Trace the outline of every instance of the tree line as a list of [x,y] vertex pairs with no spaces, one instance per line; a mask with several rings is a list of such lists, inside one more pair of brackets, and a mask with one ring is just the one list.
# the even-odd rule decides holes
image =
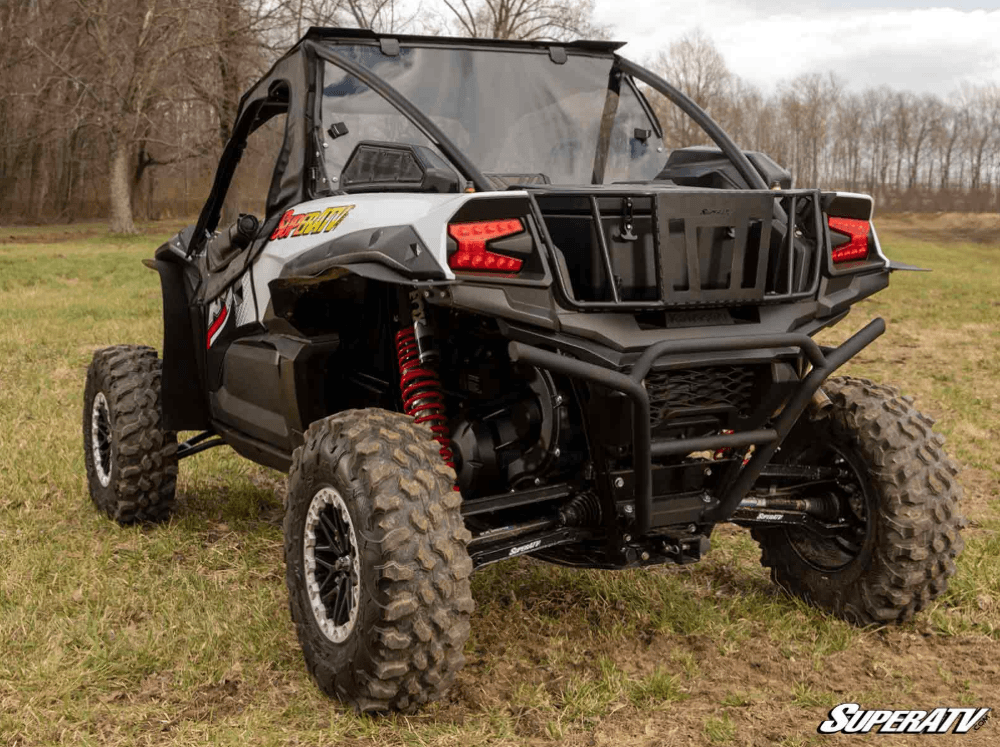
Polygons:
[[[132,233],[136,219],[191,215],[204,203],[221,149],[227,140],[242,92],[311,25],[360,27],[388,31],[539,40],[607,37],[609,31],[593,22],[593,0],[423,0],[419,5],[401,0],[0,0],[0,220],[42,222],[106,218],[113,232]],[[805,75],[784,83],[768,96],[731,72],[709,38],[697,32],[678,41],[647,62],[713,115],[743,147],[764,151],[792,171],[798,184],[873,192],[883,209],[938,210],[994,210],[1000,207],[1000,91],[996,88],[965,88],[948,99],[881,88],[855,93],[831,73]],[[669,147],[702,143],[705,137],[665,106],[659,112]]]
[[[742,148],[763,151],[791,171],[797,185],[872,193],[881,211],[1000,211],[1000,86],[963,86],[947,98],[890,89],[887,85],[854,92],[835,73],[808,73],[783,82],[769,96],[731,72],[710,39],[696,31],[663,51],[649,64],[713,115]],[[704,140],[690,131],[692,123],[679,120],[675,111],[662,116],[672,145]]]

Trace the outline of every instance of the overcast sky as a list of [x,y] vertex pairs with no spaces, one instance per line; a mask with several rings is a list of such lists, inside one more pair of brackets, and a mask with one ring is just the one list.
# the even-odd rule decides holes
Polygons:
[[801,0],[794,4],[771,0],[596,0],[596,21],[612,27],[612,38],[629,42],[621,53],[640,63],[695,27],[710,35],[733,73],[769,91],[777,81],[805,72],[835,71],[853,90],[885,84],[894,88],[948,95],[963,82],[1000,84],[1000,1],[947,3],[892,0]]

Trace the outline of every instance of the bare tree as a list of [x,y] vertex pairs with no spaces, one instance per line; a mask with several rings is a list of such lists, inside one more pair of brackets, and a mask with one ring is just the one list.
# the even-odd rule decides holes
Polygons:
[[893,183],[895,189],[899,191],[902,187],[902,167],[910,148],[911,130],[913,125],[914,103],[914,97],[912,93],[906,92],[897,92],[892,97],[890,117],[890,125],[892,132],[892,144],[895,156],[895,177]]
[[[649,66],[693,100],[696,104],[710,113],[721,111],[730,86],[732,76],[723,58],[710,38],[700,31],[694,31],[671,44],[667,52],[660,52]],[[697,125],[678,108],[672,105],[664,106],[658,112],[673,146],[684,146],[705,142],[705,136]]]
[[983,168],[988,162],[987,150],[989,145],[996,135],[997,129],[1000,124],[1000,91],[994,85],[971,90],[971,94],[966,99],[966,110],[968,114],[968,127],[966,131],[966,151],[969,157],[970,179],[970,188],[974,190],[981,188],[983,180]]
[[443,13],[445,29],[457,35],[484,38],[535,40],[569,40],[577,38],[604,38],[608,32],[593,22],[594,0],[441,0],[447,10]]
[[110,201],[110,227],[113,232],[130,233],[135,231],[131,202],[134,182],[133,161],[142,142],[149,141],[153,116],[170,70],[169,61],[173,53],[184,46],[186,8],[183,3],[166,0],[146,0],[135,4],[98,0],[77,0],[71,6],[74,24],[85,34],[70,53],[50,48],[47,40],[35,41],[34,48],[48,69],[50,81],[57,81],[75,93],[75,105],[91,126],[99,128],[106,140],[108,157],[108,193]]
[[825,160],[824,156],[834,113],[840,96],[841,84],[833,74],[823,75],[813,73],[802,75],[780,87],[780,96],[783,113],[789,127],[794,144],[794,170],[811,184],[819,184],[821,179],[820,169]]
[[398,31],[412,23],[413,15],[407,16],[401,13],[401,4],[395,0],[345,0],[349,12],[356,26],[360,28],[366,28],[381,32],[391,32]]
[[963,134],[966,121],[966,117],[963,111],[951,105],[945,113],[941,121],[941,135],[938,146],[942,154],[942,159],[940,181],[940,188],[945,191],[950,185],[953,158],[956,151],[956,147]]
[[[913,190],[917,185],[921,160],[932,141],[932,135],[937,128],[942,112],[941,101],[934,96],[927,95],[914,102],[914,120],[911,143],[909,165],[909,177],[907,181],[907,188]],[[928,161],[932,160],[928,154]]]
[[836,154],[845,167],[845,172],[842,181],[850,190],[860,190],[864,141],[865,137],[862,129],[864,120],[865,106],[863,98],[857,94],[846,94],[840,98],[836,111],[836,121],[834,127],[834,137],[837,144]]
[[[230,136],[240,96],[309,26],[361,26],[387,32],[417,29],[513,39],[562,40],[603,34],[593,23],[593,2],[575,4],[569,0],[423,0],[423,6],[404,0],[4,0],[0,10],[0,218],[69,220],[110,214],[114,231],[133,231],[135,218],[163,211],[186,214],[200,204],[210,188],[218,154]],[[669,46],[649,64],[718,120],[743,147],[762,150],[793,171],[799,182],[874,193],[883,209],[992,209],[1000,204],[1000,87],[968,87],[946,100],[880,88],[848,93],[835,78],[817,74],[798,76],[767,95],[729,71],[721,54],[703,33],[693,33]],[[706,136],[668,101],[651,96],[672,148],[708,142]]]

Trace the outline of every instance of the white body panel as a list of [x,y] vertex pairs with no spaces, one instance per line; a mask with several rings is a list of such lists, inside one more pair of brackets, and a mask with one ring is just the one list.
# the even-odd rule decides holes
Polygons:
[[295,214],[321,212],[330,208],[351,206],[350,210],[332,230],[280,239],[270,240],[253,263],[253,284],[257,301],[257,320],[262,318],[270,300],[269,282],[279,276],[282,269],[291,259],[314,247],[355,231],[386,226],[411,225],[443,269],[448,279],[454,279],[454,275],[448,267],[446,253],[447,223],[458,209],[471,200],[523,197],[527,194],[521,190],[503,192],[464,194],[398,194],[372,193],[333,196],[307,202],[293,208]]

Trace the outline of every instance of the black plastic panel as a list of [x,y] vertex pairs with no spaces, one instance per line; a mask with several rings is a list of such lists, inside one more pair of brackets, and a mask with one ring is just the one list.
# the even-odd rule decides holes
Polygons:
[[325,375],[329,357],[340,345],[336,337],[318,341],[297,340],[278,335],[263,334],[237,340],[226,349],[221,387],[210,395],[213,419],[226,424],[253,439],[289,453],[302,442],[302,431],[310,422],[328,413],[324,396]]

